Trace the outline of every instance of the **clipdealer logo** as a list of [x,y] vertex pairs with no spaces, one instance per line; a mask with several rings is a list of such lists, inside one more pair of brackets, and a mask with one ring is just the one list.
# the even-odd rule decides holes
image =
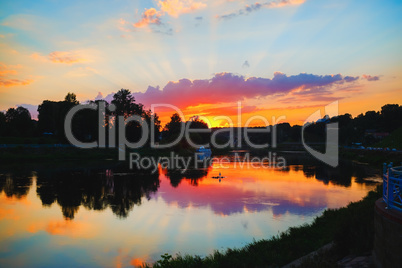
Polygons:
[[[149,123],[143,119],[140,115],[132,115],[126,118],[123,116],[111,116],[105,117],[107,113],[114,112],[115,106],[111,103],[107,108],[105,102],[101,102],[97,104],[87,104],[74,106],[67,114],[64,124],[64,128],[67,139],[73,145],[80,148],[118,148],[119,160],[126,160],[126,148],[134,149],[143,147],[150,138],[150,147],[162,149],[171,148],[176,145],[184,138],[189,145],[195,148],[199,146],[212,146],[216,148],[221,148],[226,147],[234,149],[242,146],[243,140],[249,148],[258,149],[267,148],[271,147],[276,149],[277,143],[277,135],[276,124],[287,117],[286,116],[272,117],[271,124],[266,117],[259,115],[250,116],[243,128],[237,128],[235,134],[234,123],[230,117],[225,115],[215,116],[212,120],[227,120],[229,127],[217,130],[212,133],[210,143],[203,145],[198,145],[193,142],[190,137],[190,133],[211,133],[211,129],[190,129],[189,124],[185,124],[180,129],[180,133],[176,139],[166,144],[155,144],[155,127],[153,121]],[[307,127],[323,118],[319,108],[305,120],[301,130],[301,142],[306,151],[319,160],[333,167],[337,167],[339,162],[338,149],[338,132],[339,128],[337,122],[332,123],[326,122],[326,132],[325,153],[322,153],[309,146],[305,140],[305,131]],[[84,142],[77,140],[74,136],[72,129],[72,121],[75,114],[84,109],[98,110],[98,141]],[[141,129],[141,138],[136,142],[129,142],[125,135],[126,125],[130,122],[137,122]],[[249,137],[249,133],[258,133],[271,133],[271,144],[253,144]],[[339,103],[336,101],[329,104],[324,107],[325,115],[337,116]],[[173,109],[184,119],[184,115],[178,107],[170,104],[154,104],[150,107],[153,113],[156,107],[163,107]],[[229,140],[224,145],[220,144],[216,141],[217,133],[229,132]],[[259,129],[247,129],[253,120],[262,120],[267,127]],[[238,119],[237,126],[241,125],[241,102],[238,102]],[[199,118],[210,125],[210,121],[207,117],[200,116]],[[108,134],[108,142],[106,142],[106,131]],[[108,120],[107,124],[104,123]]]

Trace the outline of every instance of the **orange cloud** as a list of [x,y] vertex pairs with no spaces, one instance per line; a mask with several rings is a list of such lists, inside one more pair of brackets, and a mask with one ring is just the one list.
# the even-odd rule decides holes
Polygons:
[[134,27],[140,28],[150,25],[148,24],[153,24],[160,25],[161,23],[160,18],[162,14],[159,10],[158,12],[155,8],[149,8],[151,9],[146,9],[144,13],[142,15],[142,19],[138,22],[133,24]]
[[16,79],[1,79],[0,77],[0,88],[1,86],[8,87],[22,85],[27,85],[33,82],[35,80],[31,79],[22,80]]
[[0,77],[3,77],[7,75],[13,75],[17,74],[17,71],[15,70],[9,69],[13,67],[11,66],[6,66],[5,64],[1,63],[0,64]]
[[160,0],[158,4],[161,8],[161,11],[165,12],[171,16],[176,18],[180,15],[184,13],[188,13],[193,11],[199,9],[206,7],[206,4],[204,3],[191,0]]
[[127,32],[131,32],[132,30],[128,28],[125,27],[132,25],[131,24],[131,23],[122,18],[121,17],[118,21],[118,28],[122,31]]
[[55,63],[64,63],[69,64],[81,62],[86,61],[74,52],[60,51],[54,51],[48,55],[49,60]]
[[35,60],[39,61],[46,62],[49,60],[48,57],[44,56],[39,53],[36,52],[32,54],[31,53],[30,57]]
[[[133,24],[134,27],[139,28],[145,27],[151,24],[160,25],[162,24],[161,19],[160,19],[162,15],[167,14],[171,16],[176,18],[180,15],[184,13],[188,13],[198,9],[206,7],[206,3],[199,2],[192,0],[159,0],[158,4],[161,10],[157,10],[154,8],[146,9],[142,16],[141,20]],[[124,19],[120,19],[120,24],[119,28],[125,31],[124,25],[127,23]]]
[[33,82],[33,79],[22,79],[12,78],[8,76],[13,76],[18,74],[17,70],[14,69],[22,67],[19,65],[12,66],[12,65],[7,66],[6,64],[2,63],[0,63],[0,87],[7,87],[21,85],[27,85]]

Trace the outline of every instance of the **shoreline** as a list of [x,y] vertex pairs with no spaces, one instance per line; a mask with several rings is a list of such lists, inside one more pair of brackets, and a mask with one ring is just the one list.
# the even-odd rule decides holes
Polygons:
[[[325,245],[334,242],[334,246],[331,250],[331,254],[325,252],[318,256],[314,256],[313,260],[309,259],[301,262],[303,268],[303,262],[329,262],[335,265],[338,260],[350,254],[364,254],[372,248],[374,228],[373,223],[373,210],[375,201],[382,196],[382,184],[379,184],[375,191],[370,191],[362,200],[350,203],[348,206],[337,209],[326,209],[321,216],[316,217],[312,223],[290,228],[276,236],[252,242],[241,248],[228,248],[222,251],[216,251],[212,254],[204,257],[188,255],[162,255],[161,259],[152,264],[144,263],[142,267],[185,267],[194,266],[199,267],[248,266],[276,267],[288,264],[319,249]],[[62,162],[68,165],[75,162],[85,160],[85,164],[102,165],[112,166],[125,163],[117,161],[118,155],[116,149],[91,149],[85,150],[77,148],[66,148],[60,147],[35,149],[18,147],[0,150],[0,159],[9,167],[22,161],[28,161],[27,165],[43,164],[44,166]],[[359,152],[340,151],[341,160],[351,161],[356,164],[366,166],[373,175],[381,171],[381,163],[386,162],[384,155],[401,157],[401,154],[389,153],[384,153],[373,159],[373,155]],[[144,149],[140,151],[146,155],[160,155],[161,151]],[[283,152],[287,155],[296,155],[300,156],[300,152]],[[356,152],[360,156],[358,160],[354,159]]]
[[[215,250],[213,254],[203,257],[196,255],[183,255],[179,253],[174,256],[167,254],[161,255],[161,259],[153,263],[142,263],[142,268],[157,267],[280,267],[301,259],[298,267],[311,267],[311,265],[324,265],[328,267],[337,267],[337,262],[348,255],[364,255],[373,249],[374,229],[374,204],[382,195],[382,184],[379,184],[374,191],[370,191],[362,200],[350,203],[345,207],[334,209],[326,209],[321,216],[316,217],[312,223],[290,228],[276,236],[252,242],[241,248],[228,248],[222,251]],[[334,243],[332,247],[325,250],[319,250],[330,243]],[[309,255],[316,250],[317,254]]]

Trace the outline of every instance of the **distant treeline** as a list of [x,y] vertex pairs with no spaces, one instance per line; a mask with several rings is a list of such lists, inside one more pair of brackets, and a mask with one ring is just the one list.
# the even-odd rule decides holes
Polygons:
[[[137,103],[129,90],[122,89],[113,96],[113,100],[109,103],[103,100],[90,101],[89,103],[96,105],[104,102],[106,109],[104,122],[98,122],[98,111],[91,109],[83,109],[76,114],[72,121],[72,132],[77,139],[86,142],[98,140],[99,124],[105,127],[106,136],[111,125],[119,123],[112,119],[121,116],[128,117],[132,115],[137,115],[141,117],[143,122],[147,122],[150,131],[154,129],[154,142],[162,143],[168,143],[176,139],[180,133],[180,129],[186,126],[191,129],[208,129],[208,125],[203,121],[195,117],[185,123],[177,113],[172,115],[169,122],[162,128],[158,115],[150,110],[146,110],[143,104]],[[381,111],[369,111],[354,118],[348,113],[331,118],[326,116],[309,126],[305,129],[305,136],[308,142],[324,142],[326,138],[326,124],[339,122],[339,142],[343,145],[351,145],[358,142],[367,145],[376,143],[385,136],[402,126],[402,106],[395,104],[382,105]],[[0,137],[22,137],[29,143],[29,138],[36,138],[41,142],[45,143],[51,139],[55,142],[62,143],[67,143],[64,130],[64,124],[67,113],[73,107],[81,104],[77,101],[75,93],[68,93],[63,101],[53,101],[45,100],[38,107],[38,120],[32,120],[29,112],[25,107],[11,108],[5,112],[0,112]],[[301,139],[301,132],[302,126],[298,125],[292,126],[288,123],[276,124],[276,143],[291,142],[299,143]],[[142,134],[140,122],[132,121],[125,126],[127,140],[133,142],[138,141]],[[271,133],[249,133],[249,139],[256,144],[272,143],[272,134],[275,129],[271,126],[265,126],[259,128],[269,128]],[[202,133],[190,133],[191,141],[196,144],[204,144],[209,142],[212,134],[204,132]],[[214,139],[220,144],[226,144],[229,138],[229,132],[220,132]],[[181,148],[186,148],[190,145],[183,139],[177,146]],[[116,109],[107,109],[112,103]],[[218,129],[212,129],[212,133]]]
[[[182,123],[182,119],[177,113],[172,115],[171,121],[162,129],[161,123],[157,114],[149,110],[144,109],[144,105],[136,102],[130,91],[126,89],[122,89],[113,95],[113,100],[109,103],[103,100],[99,100],[89,101],[89,104],[98,105],[102,103],[106,106],[103,122],[99,122],[99,118],[98,111],[93,109],[83,109],[76,113],[72,120],[72,132],[77,139],[84,142],[97,141],[99,133],[99,124],[106,135],[106,141],[109,141],[109,133],[108,129],[112,127],[118,130],[118,120],[114,120],[119,116],[123,116],[125,119],[133,115],[141,116],[142,122],[132,121],[125,125],[125,136],[129,142],[136,142],[141,138],[142,132],[142,124],[147,123],[149,134],[153,129],[154,133],[148,139],[148,146],[153,136],[153,142],[160,142],[163,136],[165,141],[173,140],[176,134],[180,132],[180,128]],[[30,138],[39,138],[39,143],[45,143],[50,141],[60,143],[68,143],[64,129],[64,123],[68,112],[76,105],[82,105],[77,101],[75,93],[68,93],[63,101],[53,101],[45,100],[38,107],[38,120],[32,120],[29,112],[25,107],[11,108],[4,113],[0,111],[0,137],[20,137],[25,142],[30,142]],[[189,124],[189,128],[201,128],[208,129],[208,125],[204,122],[195,118],[183,124]],[[199,136],[191,135],[194,140],[200,142]],[[114,105],[113,109],[109,109],[110,105]],[[207,141],[206,136],[202,141]]]
[[[362,145],[369,146],[377,143],[385,137],[402,126],[402,107],[397,104],[388,104],[381,107],[381,111],[369,111],[360,114],[354,118],[348,113],[330,118],[327,114],[322,119],[318,120],[305,128],[304,133],[305,141],[312,143],[324,143],[326,139],[327,124],[338,123],[339,131],[339,145],[352,145],[360,142]],[[285,143],[301,143],[301,138],[302,126],[298,125],[291,126],[289,123],[281,123],[276,125],[276,140],[278,144]],[[256,143],[262,143],[266,142],[270,143],[272,134],[258,134],[251,135],[250,139]]]

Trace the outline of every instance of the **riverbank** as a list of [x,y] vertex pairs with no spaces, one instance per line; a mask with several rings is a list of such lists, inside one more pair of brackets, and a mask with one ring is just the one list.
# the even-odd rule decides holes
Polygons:
[[[311,224],[291,228],[285,232],[269,239],[254,242],[241,249],[230,249],[218,252],[203,258],[196,256],[177,256],[163,255],[161,260],[154,264],[155,267],[235,267],[243,266],[248,267],[260,266],[265,267],[275,267],[284,265],[322,247],[330,242],[334,242],[336,246],[329,251],[314,257],[310,262],[331,264],[335,265],[337,260],[349,254],[365,254],[371,250],[373,235],[373,209],[374,203],[381,195],[381,189],[377,189],[361,201],[350,204],[348,207],[334,210],[327,210]],[[50,165],[59,161],[69,161],[90,163],[91,161],[99,163],[103,161],[110,165],[117,162],[117,149],[88,149],[53,147],[30,148],[19,147],[0,150],[0,159],[17,163],[24,160],[28,163],[32,161],[44,162]],[[160,155],[161,151],[146,149],[142,149],[141,154],[145,155],[156,154]],[[381,160],[380,164],[372,166],[367,165],[367,169],[372,167],[381,169],[381,163],[385,160]],[[152,264],[145,264],[144,267],[148,267]],[[301,159],[305,159],[304,155]]]
[[342,159],[347,159],[362,164],[369,165],[377,169],[381,169],[384,162],[387,163],[393,162],[397,166],[402,163],[402,153],[399,151],[393,152],[395,151],[378,150],[374,151],[370,150],[356,149],[351,149],[341,148],[339,152],[339,157]]
[[228,249],[224,251],[216,251],[212,254],[205,257],[186,255],[162,255],[160,260],[152,264],[143,264],[143,267],[279,267],[285,265],[318,249],[331,242],[335,243],[330,251],[322,252],[314,257],[301,263],[302,267],[319,267],[323,266],[328,267],[336,267],[338,260],[350,254],[363,255],[372,250],[374,235],[374,204],[376,200],[382,196],[382,185],[379,185],[376,190],[368,193],[367,196],[360,201],[351,203],[346,207],[335,209],[327,209],[322,215],[318,217],[310,224],[290,228],[285,232],[266,240],[255,241],[242,248]]

